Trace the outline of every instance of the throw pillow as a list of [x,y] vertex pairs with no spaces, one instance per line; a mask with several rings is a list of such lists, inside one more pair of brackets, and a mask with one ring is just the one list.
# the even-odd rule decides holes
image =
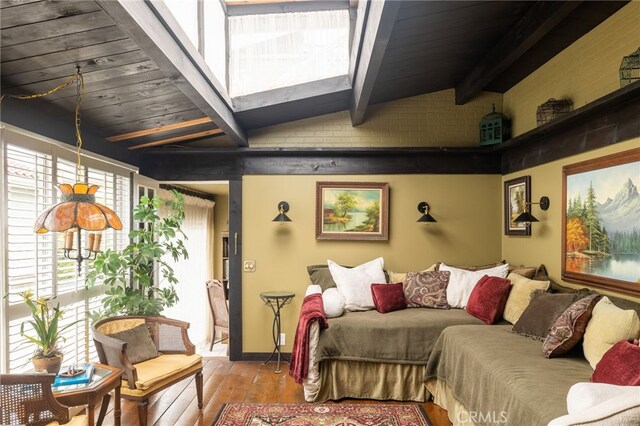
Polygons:
[[[389,282],[394,283],[403,283],[403,285],[406,281],[406,277],[407,273],[397,272],[388,271],[389,281]],[[420,272],[436,271],[438,266],[438,264],[437,263]]]
[[322,297],[325,314],[327,318],[331,318],[340,317],[344,313],[345,307],[345,302],[344,298],[337,288],[333,287],[326,290],[322,293]]
[[549,281],[537,281],[526,278],[514,273],[512,273],[507,277],[511,283],[512,287],[505,306],[503,318],[514,325],[517,322],[521,315],[529,304],[532,293],[536,290],[542,290],[546,291],[549,285]]
[[388,284],[371,284],[371,290],[372,296],[376,310],[381,313],[386,313],[407,308],[407,305],[403,290],[403,283],[396,283]]
[[[477,271],[486,269],[490,269],[495,267],[507,264],[507,262],[503,260],[504,261],[481,265],[466,266],[454,265],[449,265],[449,267],[452,267],[469,271]],[[438,271],[440,265],[444,265],[444,263],[442,263],[438,265]]]
[[322,289],[323,292],[330,288],[336,287],[336,284],[332,277],[327,265],[310,265],[306,267],[312,284],[319,285]]
[[441,309],[448,309],[449,305],[447,299],[446,289],[449,282],[450,272],[446,271],[425,271],[423,272],[408,272],[404,288],[404,295],[408,303],[408,307],[425,307]]
[[626,386],[636,386],[640,385],[640,347],[637,339],[632,342],[628,341],[621,341],[612,346],[603,356],[596,366],[595,370],[591,378],[592,382]]
[[492,268],[473,271],[452,267],[445,264],[441,264],[439,270],[442,271],[449,271],[451,274],[449,280],[449,284],[447,287],[447,299],[449,306],[457,308],[465,308],[472,290],[481,278],[485,275],[506,278],[509,266],[508,264],[502,264]]
[[556,294],[548,293],[542,290],[537,290],[532,295],[531,301],[514,325],[512,331],[518,334],[533,338],[537,340],[544,341],[558,317],[564,313],[572,304],[586,295],[580,293],[570,294]]
[[123,341],[127,343],[125,352],[131,364],[136,364],[159,356],[157,349],[151,337],[149,330],[145,324],[142,324],[131,329],[120,331],[109,336]]
[[594,369],[602,357],[612,346],[620,341],[634,339],[640,337],[640,320],[634,310],[623,310],[614,305],[608,297],[603,297],[595,306],[593,310],[592,317],[588,324],[584,335],[583,348],[585,357]]
[[540,267],[531,267],[522,265],[520,266],[515,266],[511,265],[509,269],[509,273],[515,273],[530,279],[533,279],[535,275],[539,268]]
[[543,346],[543,353],[546,358],[553,358],[563,355],[573,348],[582,338],[592,314],[593,307],[600,300],[601,296],[597,294],[591,294],[584,297],[575,302],[560,315],[556,320],[544,341]]
[[468,313],[490,325],[495,323],[502,315],[511,287],[510,281],[504,278],[496,277],[491,277],[485,274],[478,282],[472,291],[467,304],[466,309]]
[[338,289],[345,299],[345,309],[348,311],[360,311],[373,309],[374,305],[370,287],[372,283],[382,283],[386,282],[385,275],[382,268],[384,262],[382,257],[378,258],[353,268],[345,268],[328,259],[328,265],[333,279],[336,283]]

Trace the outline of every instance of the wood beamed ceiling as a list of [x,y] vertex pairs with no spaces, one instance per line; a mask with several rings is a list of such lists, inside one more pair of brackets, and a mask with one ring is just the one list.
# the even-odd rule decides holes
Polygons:
[[[64,81],[80,66],[85,79],[86,92],[82,105],[83,127],[116,145],[133,150],[184,145],[217,149],[248,145],[247,130],[322,114],[351,109],[354,125],[365,120],[368,105],[455,87],[457,103],[464,103],[483,90],[505,92],[566,47],[621,8],[628,1],[540,2],[517,1],[501,2],[475,1],[403,1],[388,9],[364,0],[338,2],[340,8],[358,8],[365,19],[353,20],[356,31],[352,58],[351,75],[326,80],[326,89],[318,82],[247,96],[233,108],[226,93],[220,94],[220,85],[211,83],[210,75],[201,71],[203,59],[193,60],[193,51],[181,46],[178,36],[169,32],[149,7],[155,3],[99,0],[1,0],[1,82],[3,95],[44,92]],[[259,12],[326,9],[332,2],[237,0],[224,3],[229,15]],[[33,103],[52,118],[68,119],[75,107],[75,90],[68,88]]]

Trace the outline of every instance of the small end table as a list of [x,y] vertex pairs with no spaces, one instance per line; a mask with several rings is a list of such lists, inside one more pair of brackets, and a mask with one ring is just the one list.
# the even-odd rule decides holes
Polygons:
[[280,312],[283,307],[291,302],[295,295],[295,293],[287,291],[270,291],[261,293],[260,296],[266,305],[270,307],[274,315],[274,318],[272,326],[272,334],[275,347],[272,353],[262,365],[266,365],[277,353],[277,362],[275,372],[277,374],[281,373],[280,366],[280,359],[283,358],[288,362],[290,361],[281,353],[280,340],[281,327]]

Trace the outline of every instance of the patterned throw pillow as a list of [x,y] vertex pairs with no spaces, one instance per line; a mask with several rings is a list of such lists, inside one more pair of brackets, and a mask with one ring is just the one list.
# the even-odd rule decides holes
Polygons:
[[594,293],[575,302],[560,315],[556,320],[544,341],[543,346],[543,353],[545,357],[550,358],[558,357],[563,355],[573,348],[583,337],[586,327],[591,317],[593,308],[602,296]]
[[470,314],[490,325],[495,323],[502,315],[511,287],[510,281],[504,278],[496,277],[491,277],[485,274],[478,282],[472,291],[467,304],[466,309]]
[[450,272],[446,271],[429,271],[425,272],[408,272],[406,278],[404,289],[404,294],[409,307],[426,307],[440,309],[449,309],[449,305],[447,302],[447,295],[446,291],[450,276]]

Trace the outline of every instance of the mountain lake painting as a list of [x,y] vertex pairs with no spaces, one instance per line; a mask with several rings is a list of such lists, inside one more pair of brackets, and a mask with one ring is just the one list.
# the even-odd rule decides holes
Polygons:
[[572,166],[565,167],[565,200],[564,261],[563,276],[570,278],[583,278],[585,281],[607,286],[630,288],[640,294],[640,221],[640,160],[640,150],[633,150],[625,156],[615,155],[620,161],[609,158],[603,160],[604,167],[598,168],[598,162],[592,160],[594,167],[585,166],[577,167],[575,173],[571,174]]

